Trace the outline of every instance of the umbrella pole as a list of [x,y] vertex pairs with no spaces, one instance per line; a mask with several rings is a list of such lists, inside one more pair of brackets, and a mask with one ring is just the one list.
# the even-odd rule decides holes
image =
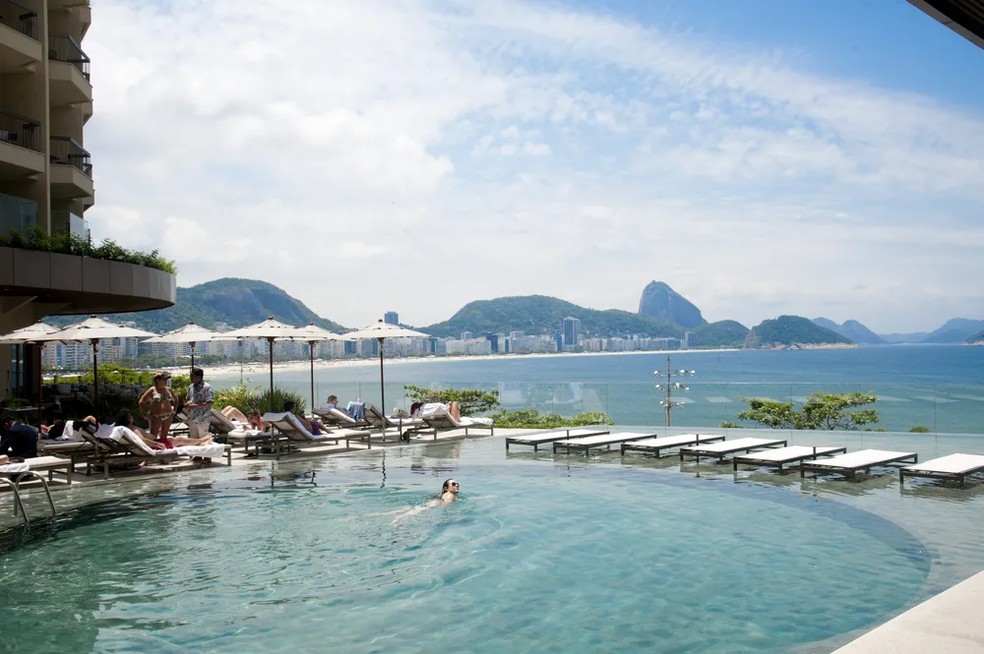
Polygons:
[[315,402],[314,379],[314,372],[313,368],[314,358],[314,341],[308,341],[310,358],[310,374],[311,396],[312,402],[310,408],[312,411],[316,405]]
[[191,368],[194,369],[195,367],[195,351],[196,345],[195,341],[191,341],[190,343],[191,353]]
[[[93,396],[94,410],[98,412],[98,339],[92,339],[93,357]],[[102,416],[97,416],[97,419],[102,419]]]
[[274,341],[273,337],[268,339],[269,349],[269,367],[270,401],[270,412],[276,412],[276,409],[274,405],[274,393],[273,370],[273,345]]
[[42,424],[43,385],[42,366],[42,353],[44,345],[41,342],[33,345],[34,354],[33,358],[36,363],[37,379],[36,388],[37,392],[38,410],[37,416],[39,430]]
[[[380,408],[380,413],[384,416],[383,423],[383,441],[385,442],[386,421],[385,419],[386,413],[385,409],[386,405],[385,400],[384,371],[383,361],[384,359],[384,338],[378,338],[379,345],[380,367],[381,399],[382,406]],[[371,437],[368,442],[371,444]]]

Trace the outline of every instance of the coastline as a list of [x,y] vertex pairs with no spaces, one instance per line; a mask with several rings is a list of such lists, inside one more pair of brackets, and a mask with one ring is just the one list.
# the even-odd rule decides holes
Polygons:
[[[403,357],[385,358],[385,364],[387,368],[394,365],[443,362],[492,360],[522,360],[563,357],[629,356],[636,355],[667,355],[701,353],[736,352],[741,348],[721,348],[719,349],[686,349],[631,351],[627,352],[570,352],[514,354],[460,355],[441,356],[433,355],[421,357]],[[206,375],[210,377],[222,377],[243,374],[268,372],[270,363],[253,361],[243,364],[225,364],[217,366],[206,367]],[[326,370],[343,368],[378,367],[378,358],[362,358],[360,359],[314,359],[314,370]],[[296,371],[309,370],[311,365],[310,359],[299,360],[275,361],[273,369],[281,371]],[[188,369],[184,366],[165,368],[171,372],[182,373]]]

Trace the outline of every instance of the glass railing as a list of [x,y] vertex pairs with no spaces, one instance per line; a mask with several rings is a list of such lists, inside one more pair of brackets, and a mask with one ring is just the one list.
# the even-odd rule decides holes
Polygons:
[[0,23],[9,27],[33,39],[37,40],[38,36],[38,14],[31,9],[13,0],[0,0]]
[[[865,392],[879,397],[877,403],[863,407],[877,410],[879,421],[862,429],[893,432],[926,431],[930,433],[965,434],[984,434],[984,384],[962,385],[866,385],[859,387],[840,384],[804,383],[689,383],[689,390],[674,393],[671,400],[682,403],[670,409],[671,428],[694,429],[720,428],[721,423],[734,422],[750,429],[763,426],[738,419],[737,414],[748,407],[742,398],[764,398],[793,403],[797,409],[812,392],[837,393]],[[569,416],[584,412],[604,412],[619,425],[666,427],[666,411],[658,402],[666,397],[650,383],[605,383],[573,382],[541,383],[511,382],[481,383],[404,382],[387,380],[385,391],[388,413],[395,408],[408,409],[411,402],[404,389],[407,383],[434,388],[471,388],[498,392],[502,408],[510,410],[529,409]],[[380,404],[379,382],[332,382],[316,381],[314,392],[318,405],[330,394],[337,395],[343,404],[356,399]],[[276,378],[276,385],[299,394],[311,403],[310,381],[286,381]],[[248,385],[266,388],[267,375],[256,373],[246,379]],[[238,384],[238,374],[234,380],[217,383],[217,387]]]
[[38,222],[38,207],[36,201],[0,193],[0,234],[7,234],[14,230],[26,235],[32,233]]

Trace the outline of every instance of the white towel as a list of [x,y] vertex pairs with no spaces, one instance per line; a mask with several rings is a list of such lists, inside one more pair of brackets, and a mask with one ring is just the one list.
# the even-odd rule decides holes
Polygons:
[[16,474],[29,471],[29,464],[25,462],[20,463],[11,463],[0,465],[0,474]]

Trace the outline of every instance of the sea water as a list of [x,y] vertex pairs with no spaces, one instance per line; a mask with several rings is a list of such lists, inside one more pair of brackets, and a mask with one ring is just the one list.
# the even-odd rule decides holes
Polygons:
[[[921,426],[935,433],[980,433],[984,422],[984,348],[958,345],[894,345],[836,349],[696,351],[599,355],[570,355],[535,357],[509,356],[442,361],[439,357],[420,362],[413,360],[385,360],[387,410],[410,405],[403,388],[408,385],[448,388],[478,388],[497,391],[505,409],[530,408],[567,415],[588,411],[603,411],[621,425],[665,425],[666,415],[659,402],[667,397],[654,385],[666,381],[667,355],[670,359],[671,380],[689,388],[672,392],[672,425],[706,427],[737,420],[737,413],[747,406],[742,398],[761,397],[800,404],[814,391],[842,393],[857,391],[876,394],[880,421],[871,427],[900,432]],[[379,363],[367,360],[364,366],[315,369],[315,401],[319,403],[329,394],[337,394],[343,403],[356,399],[379,402]],[[309,371],[296,369],[275,370],[275,383],[308,397],[311,393]],[[210,378],[217,387],[238,384],[242,376],[236,373]],[[265,388],[269,380],[265,371],[242,378],[253,387]],[[694,376],[676,374],[680,370],[694,371]]]

